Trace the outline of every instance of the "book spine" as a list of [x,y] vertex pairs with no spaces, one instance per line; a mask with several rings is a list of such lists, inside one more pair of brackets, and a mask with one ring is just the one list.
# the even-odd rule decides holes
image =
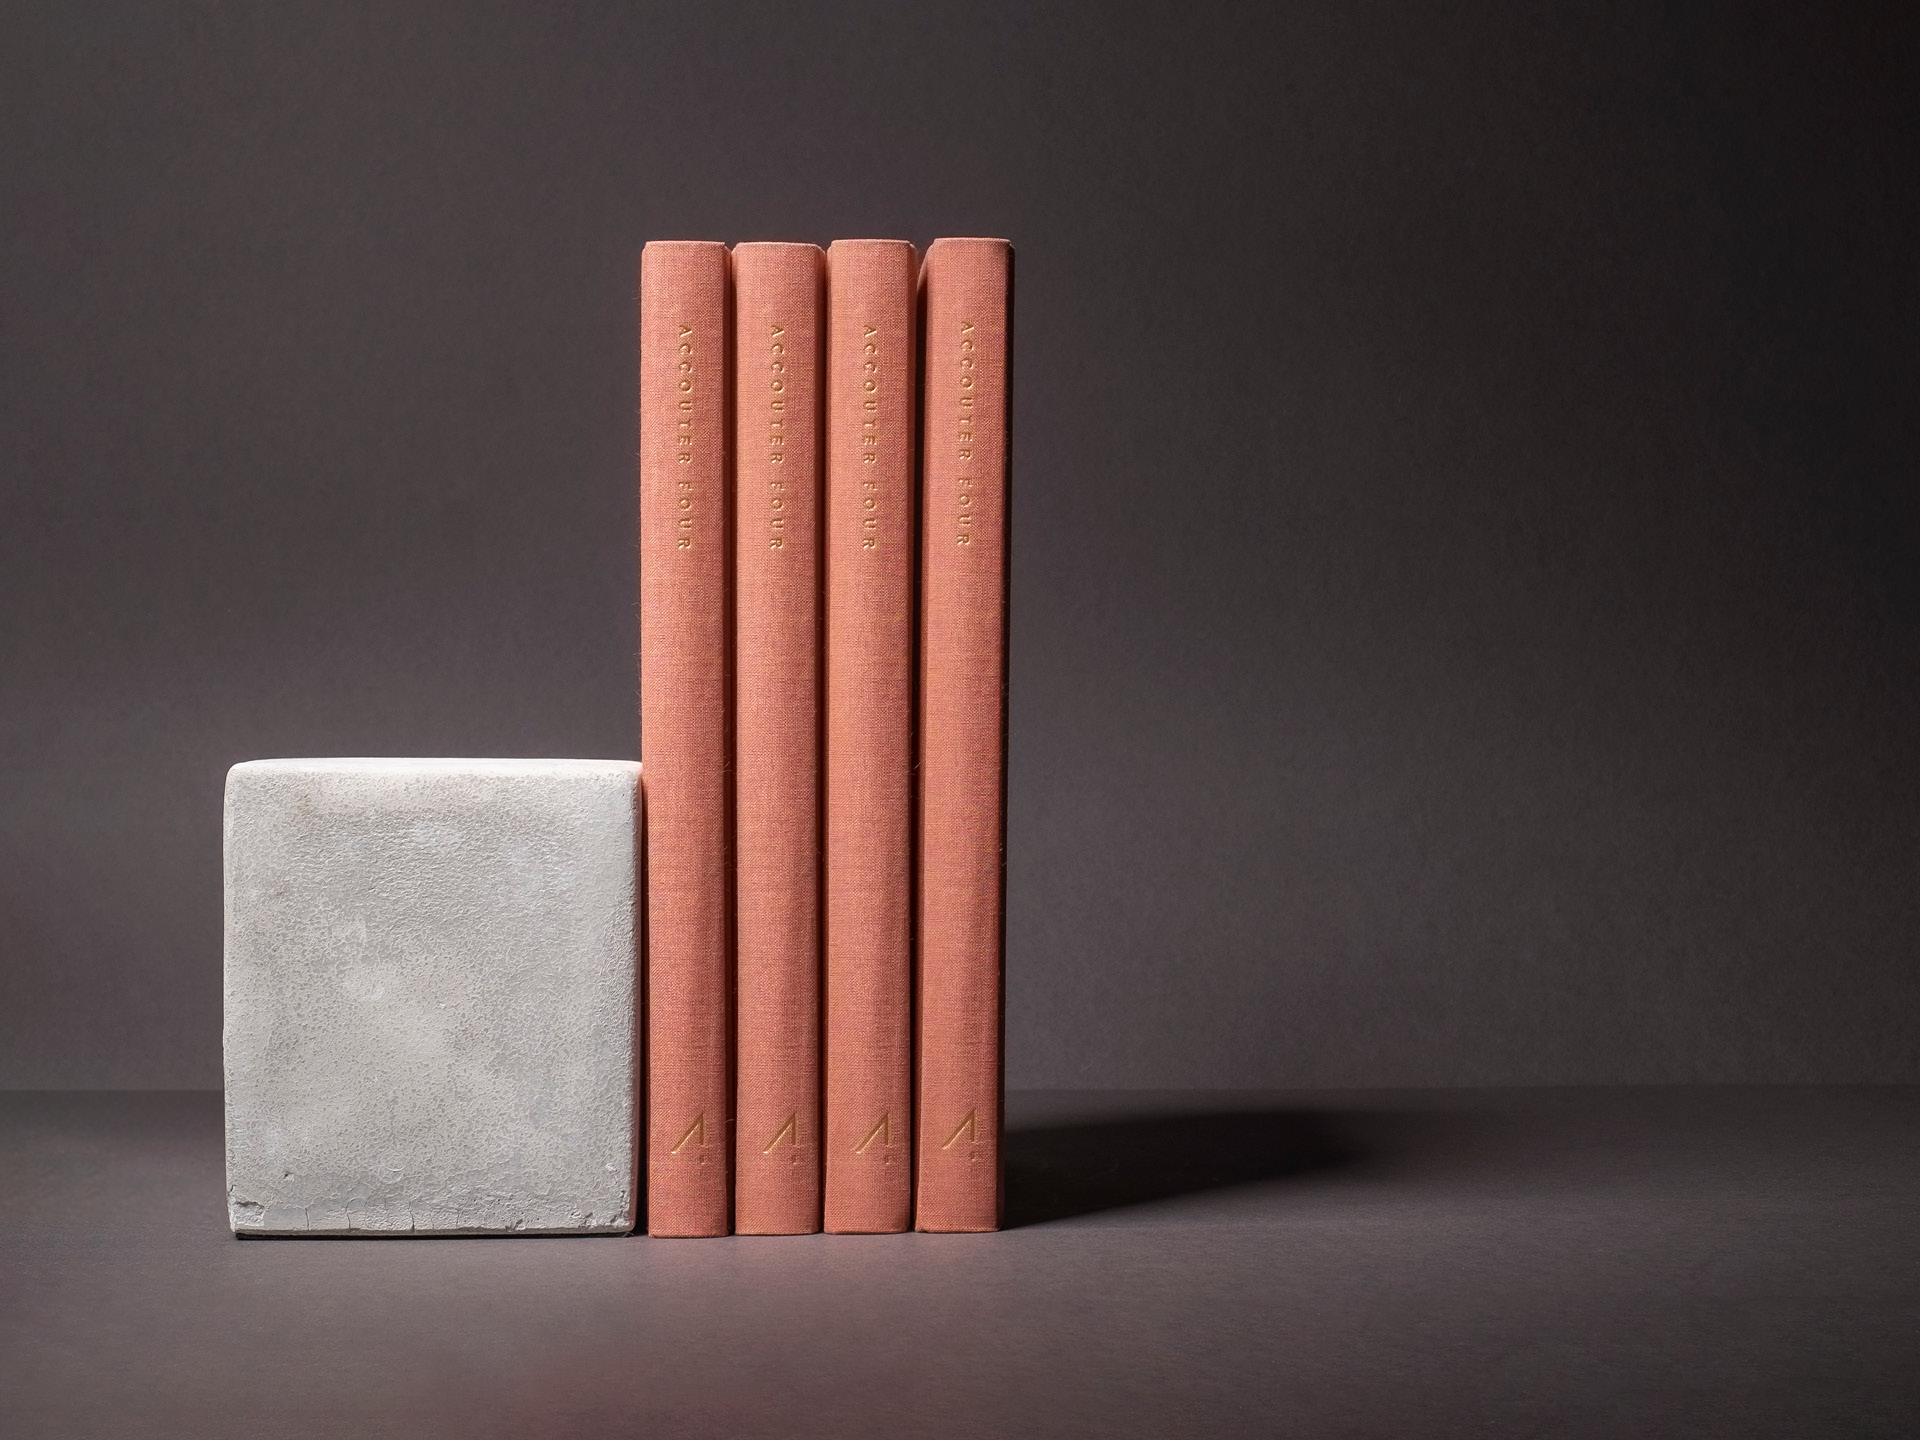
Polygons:
[[728,254],[712,242],[655,242],[643,249],[640,278],[639,513],[641,739],[646,845],[647,1216],[649,1233],[665,1236],[722,1236],[728,1229],[729,1090],[728,625]]
[[814,245],[754,243],[734,247],[735,405],[736,1040],[735,1231],[744,1234],[799,1234],[821,1226],[820,1069],[820,425],[823,256]]
[[915,250],[904,241],[837,241],[828,252],[826,603],[826,1143],[824,1228],[831,1232],[895,1232],[911,1225],[911,808],[916,380]]
[[916,1228],[926,1231],[987,1231],[999,1228],[1002,1199],[1004,850],[1007,663],[1009,400],[1011,247],[997,239],[942,239],[929,248],[923,272],[925,333],[918,923],[918,1104]]

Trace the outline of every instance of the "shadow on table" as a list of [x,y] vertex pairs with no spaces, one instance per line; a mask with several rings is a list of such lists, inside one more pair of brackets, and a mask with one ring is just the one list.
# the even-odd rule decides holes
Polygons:
[[1299,1110],[1269,1110],[1167,1115],[1009,1128],[1005,1143],[1006,1226],[1013,1228],[1252,1183],[1277,1180],[1350,1165],[1368,1157],[1336,1116]]

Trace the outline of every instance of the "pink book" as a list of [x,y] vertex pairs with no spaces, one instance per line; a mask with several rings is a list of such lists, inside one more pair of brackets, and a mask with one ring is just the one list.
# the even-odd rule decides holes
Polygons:
[[642,781],[645,798],[647,1229],[661,1236],[724,1236],[729,1226],[729,1060],[728,651],[728,254],[714,242],[653,242],[643,249],[640,283],[639,484],[640,651]]
[[940,239],[928,251],[921,277],[924,311],[918,981],[918,1107],[916,1228],[927,1231],[987,1231],[999,1228],[1001,1213],[1002,1032],[1008,559],[1009,355],[1012,250],[1003,239]]
[[915,250],[900,240],[837,241],[828,253],[828,330],[826,348],[826,742],[825,746],[826,1142],[824,1228],[831,1232],[894,1232],[911,1227],[912,1135],[910,895],[916,379]]
[[734,247],[736,871],[736,1101],[734,1226],[742,1235],[816,1232],[821,1226],[820,981],[820,594],[822,251],[808,244],[752,243]]

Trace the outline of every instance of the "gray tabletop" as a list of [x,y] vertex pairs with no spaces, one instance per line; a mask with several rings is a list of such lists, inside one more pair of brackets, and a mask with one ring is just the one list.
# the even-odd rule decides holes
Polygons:
[[220,1098],[213,1094],[0,1094],[0,1432],[11,1437],[113,1435],[1253,1436],[1896,1436],[1920,1432],[1920,1090],[1723,1089],[1024,1095],[1011,1097],[1008,1231],[990,1236],[495,1240],[233,1241],[222,1208]]

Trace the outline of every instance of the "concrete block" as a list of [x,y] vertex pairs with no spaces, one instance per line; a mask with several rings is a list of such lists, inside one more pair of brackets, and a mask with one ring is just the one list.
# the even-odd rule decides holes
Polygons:
[[624,1232],[636,1219],[635,867],[639,765],[627,762],[565,760],[325,759],[249,761],[229,771],[225,802],[225,963],[224,1042],[229,1217],[236,1235],[385,1235]]

